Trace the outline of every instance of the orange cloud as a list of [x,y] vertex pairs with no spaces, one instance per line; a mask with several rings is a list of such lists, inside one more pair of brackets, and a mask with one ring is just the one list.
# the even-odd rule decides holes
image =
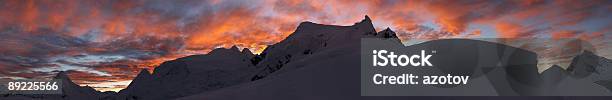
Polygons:
[[478,10],[475,9],[485,8],[489,5],[491,5],[486,2],[475,2],[455,1],[435,1],[431,2],[425,3],[427,10],[431,12],[436,18],[436,22],[445,30],[451,32],[456,35],[461,33],[465,31],[469,24],[475,21],[485,19],[485,14],[479,14],[487,12],[482,10],[484,9]]
[[523,26],[519,24],[506,22],[501,22],[496,24],[495,23],[495,28],[499,34],[498,34],[500,38],[518,38],[521,34],[521,32],[523,28]]
[[555,32],[557,33],[552,33],[552,38],[556,40],[564,38],[571,38],[576,37],[576,35],[580,32],[576,31],[562,30],[564,31]]
[[[268,44],[279,41],[283,38],[291,31],[290,28],[282,28],[285,27],[293,27],[297,24],[286,24],[289,23],[282,20],[267,20],[254,15],[256,14],[244,9],[235,9],[237,10],[226,11],[225,13],[212,16],[204,16],[211,18],[209,19],[200,20],[204,22],[197,23],[199,27],[195,28],[194,33],[187,41],[187,48],[191,50],[209,50],[218,46],[229,47],[232,45],[238,45],[242,47],[260,49],[254,51],[260,51]],[[287,25],[289,26],[282,26]]]

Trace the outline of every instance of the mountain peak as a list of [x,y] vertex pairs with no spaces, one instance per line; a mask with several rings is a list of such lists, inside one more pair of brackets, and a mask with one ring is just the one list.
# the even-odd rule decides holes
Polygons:
[[150,75],[150,72],[145,68],[143,68],[138,75],[139,76],[146,75]]
[[369,16],[365,15],[365,18],[361,21],[357,23],[354,24],[357,25],[364,24],[372,27],[373,28],[372,22]]
[[388,27],[383,30],[384,31],[390,31],[394,32]]
[[582,77],[586,77],[590,75],[592,74],[590,73],[600,73],[601,69],[597,67],[606,66],[601,62],[610,61],[609,59],[599,56],[594,53],[590,51],[584,50],[582,53],[574,57],[571,62],[569,67],[567,69],[573,76]]
[[245,48],[240,52],[246,55],[248,59],[249,58],[253,58],[255,55],[247,48]]
[[242,48],[244,49],[240,52],[244,53],[251,54],[253,53],[247,48]]
[[369,16],[367,15],[365,15],[365,19],[361,22],[366,21],[371,22],[371,20]]
[[299,31],[303,31],[308,30],[315,29],[314,26],[315,28],[318,24],[308,21],[304,21],[306,22],[301,22],[298,26],[297,25],[296,32]]
[[378,36],[376,37],[385,38],[397,38],[396,33],[389,28],[387,26],[387,28],[382,31],[381,31],[376,34]]
[[259,71],[252,80],[260,79],[278,70],[291,61],[299,61],[300,59],[307,58],[309,55],[317,53],[319,51],[334,49],[338,47],[343,47],[349,45],[354,45],[355,41],[359,42],[361,38],[375,36],[377,33],[369,16],[366,15],[362,21],[357,22],[353,25],[349,26],[327,25],[308,22],[303,22],[298,26],[296,30],[285,39],[271,46],[268,46],[262,53],[262,60],[256,64]]
[[58,72],[54,78],[57,79],[68,79],[69,78],[67,74],[68,73],[64,71],[60,71],[59,74]]
[[374,34],[373,33],[374,37],[379,38],[386,39],[390,39],[394,41],[396,42],[394,43],[401,44],[402,44],[400,39],[397,37],[396,33],[389,28],[387,26],[387,28]]
[[585,55],[596,56],[593,52],[586,50],[584,50],[581,55]]
[[139,73],[132,81],[132,83],[141,83],[141,82],[149,79],[152,75],[146,68],[143,68]]
[[231,54],[238,53],[242,52],[238,49],[238,47],[234,45],[235,46],[233,46],[229,48],[218,48],[214,49],[207,54],[211,55],[224,54]]
[[229,49],[236,51],[240,51],[238,47],[235,45],[234,45]]

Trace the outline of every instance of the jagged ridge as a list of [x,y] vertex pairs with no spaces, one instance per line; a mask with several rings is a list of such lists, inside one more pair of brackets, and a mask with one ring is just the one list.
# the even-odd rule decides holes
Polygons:
[[323,25],[310,22],[302,22],[295,31],[284,40],[268,47],[263,51],[260,57],[261,61],[255,66],[258,68],[259,72],[253,76],[252,80],[256,80],[261,79],[281,69],[286,64],[290,62],[302,59],[308,56],[329,48],[341,47],[354,41],[358,41],[362,38],[389,38],[394,39],[400,42],[396,34],[389,28],[377,33],[374,28],[371,20],[367,15],[363,20],[350,26]]

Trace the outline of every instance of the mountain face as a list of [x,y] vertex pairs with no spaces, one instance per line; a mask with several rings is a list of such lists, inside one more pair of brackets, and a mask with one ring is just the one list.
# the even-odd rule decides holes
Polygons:
[[352,26],[340,26],[324,25],[308,22],[304,22],[299,25],[295,32],[282,41],[266,48],[261,55],[254,55],[247,49],[239,50],[235,46],[228,49],[216,49],[205,55],[196,55],[165,62],[155,69],[151,76],[148,71],[144,70],[139,74],[127,88],[119,92],[119,98],[134,99],[169,99],[187,96],[197,93],[205,92],[238,84],[253,81],[264,78],[274,73],[282,73],[281,69],[287,64],[293,62],[298,62],[311,55],[317,54],[326,50],[334,48],[340,48],[354,44],[358,44],[359,40],[364,37],[397,38],[394,32],[389,29],[376,33],[369,17],[366,16],[364,20]]
[[142,70],[139,74],[126,89],[120,91],[118,98],[133,99],[156,100],[163,100],[181,97],[230,86],[250,81],[250,78],[255,69],[251,59],[254,55],[250,51],[246,50],[241,51],[235,46],[228,49],[221,48],[212,50],[211,52],[205,55],[195,55],[164,62],[159,67],[155,68],[153,73],[151,74],[146,70]]
[[[585,77],[589,76],[607,74],[611,72],[604,72],[607,71],[611,71],[612,68],[608,68],[604,66],[610,66],[611,62],[610,60],[596,55],[592,52],[588,51],[584,51],[584,52],[578,55],[572,59],[572,64],[571,62],[570,66],[566,69],[571,72],[569,73],[576,77]],[[607,77],[611,75],[612,75],[612,72],[611,74],[606,76]]]
[[608,90],[612,91],[612,84],[609,83],[612,82],[612,60],[599,56],[595,55],[593,52],[587,51],[583,51],[583,52],[572,59],[572,63],[570,65],[567,69],[569,76],[573,78],[585,80],[585,81],[597,83],[597,84],[607,88]]
[[259,72],[257,72],[251,80],[257,80],[265,77],[281,69],[288,63],[301,60],[313,54],[332,48],[337,48],[352,44],[359,43],[360,38],[374,37],[397,38],[394,32],[385,31],[381,31],[381,33],[376,33],[369,17],[367,15],[365,19],[351,26],[345,26],[323,25],[310,22],[303,22],[297,27],[296,31],[287,37],[286,39],[268,47],[261,53],[262,60],[256,66]]
[[51,96],[50,95],[51,99],[68,99],[72,100],[83,99],[95,98],[100,99],[110,99],[116,94],[113,92],[101,92],[97,91],[91,87],[86,86],[84,87],[78,85],[72,82],[66,74],[65,72],[59,72],[55,78],[55,79],[59,79],[62,80],[63,86],[62,85],[63,93],[59,98],[58,98],[55,96]]

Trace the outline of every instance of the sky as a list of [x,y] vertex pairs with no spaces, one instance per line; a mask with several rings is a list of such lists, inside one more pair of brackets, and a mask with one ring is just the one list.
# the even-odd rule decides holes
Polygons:
[[[0,79],[44,79],[52,77],[60,71],[67,71],[74,82],[82,86],[90,86],[100,91],[118,91],[127,86],[140,70],[145,69],[151,70],[164,61],[195,54],[205,54],[215,48],[228,47],[235,45],[259,53],[266,47],[283,39],[293,32],[300,22],[309,21],[322,24],[351,25],[363,19],[368,14],[377,30],[389,28],[397,32],[401,40],[453,38],[495,38],[528,39],[578,39],[586,41],[594,45],[594,50],[599,50],[604,57],[610,58],[609,40],[612,34],[612,1],[608,0],[60,0],[1,0],[0,5],[0,66]],[[544,47],[531,47],[533,51],[549,51],[554,53],[542,54],[543,58],[552,58],[567,52],[555,52],[560,47]]]

